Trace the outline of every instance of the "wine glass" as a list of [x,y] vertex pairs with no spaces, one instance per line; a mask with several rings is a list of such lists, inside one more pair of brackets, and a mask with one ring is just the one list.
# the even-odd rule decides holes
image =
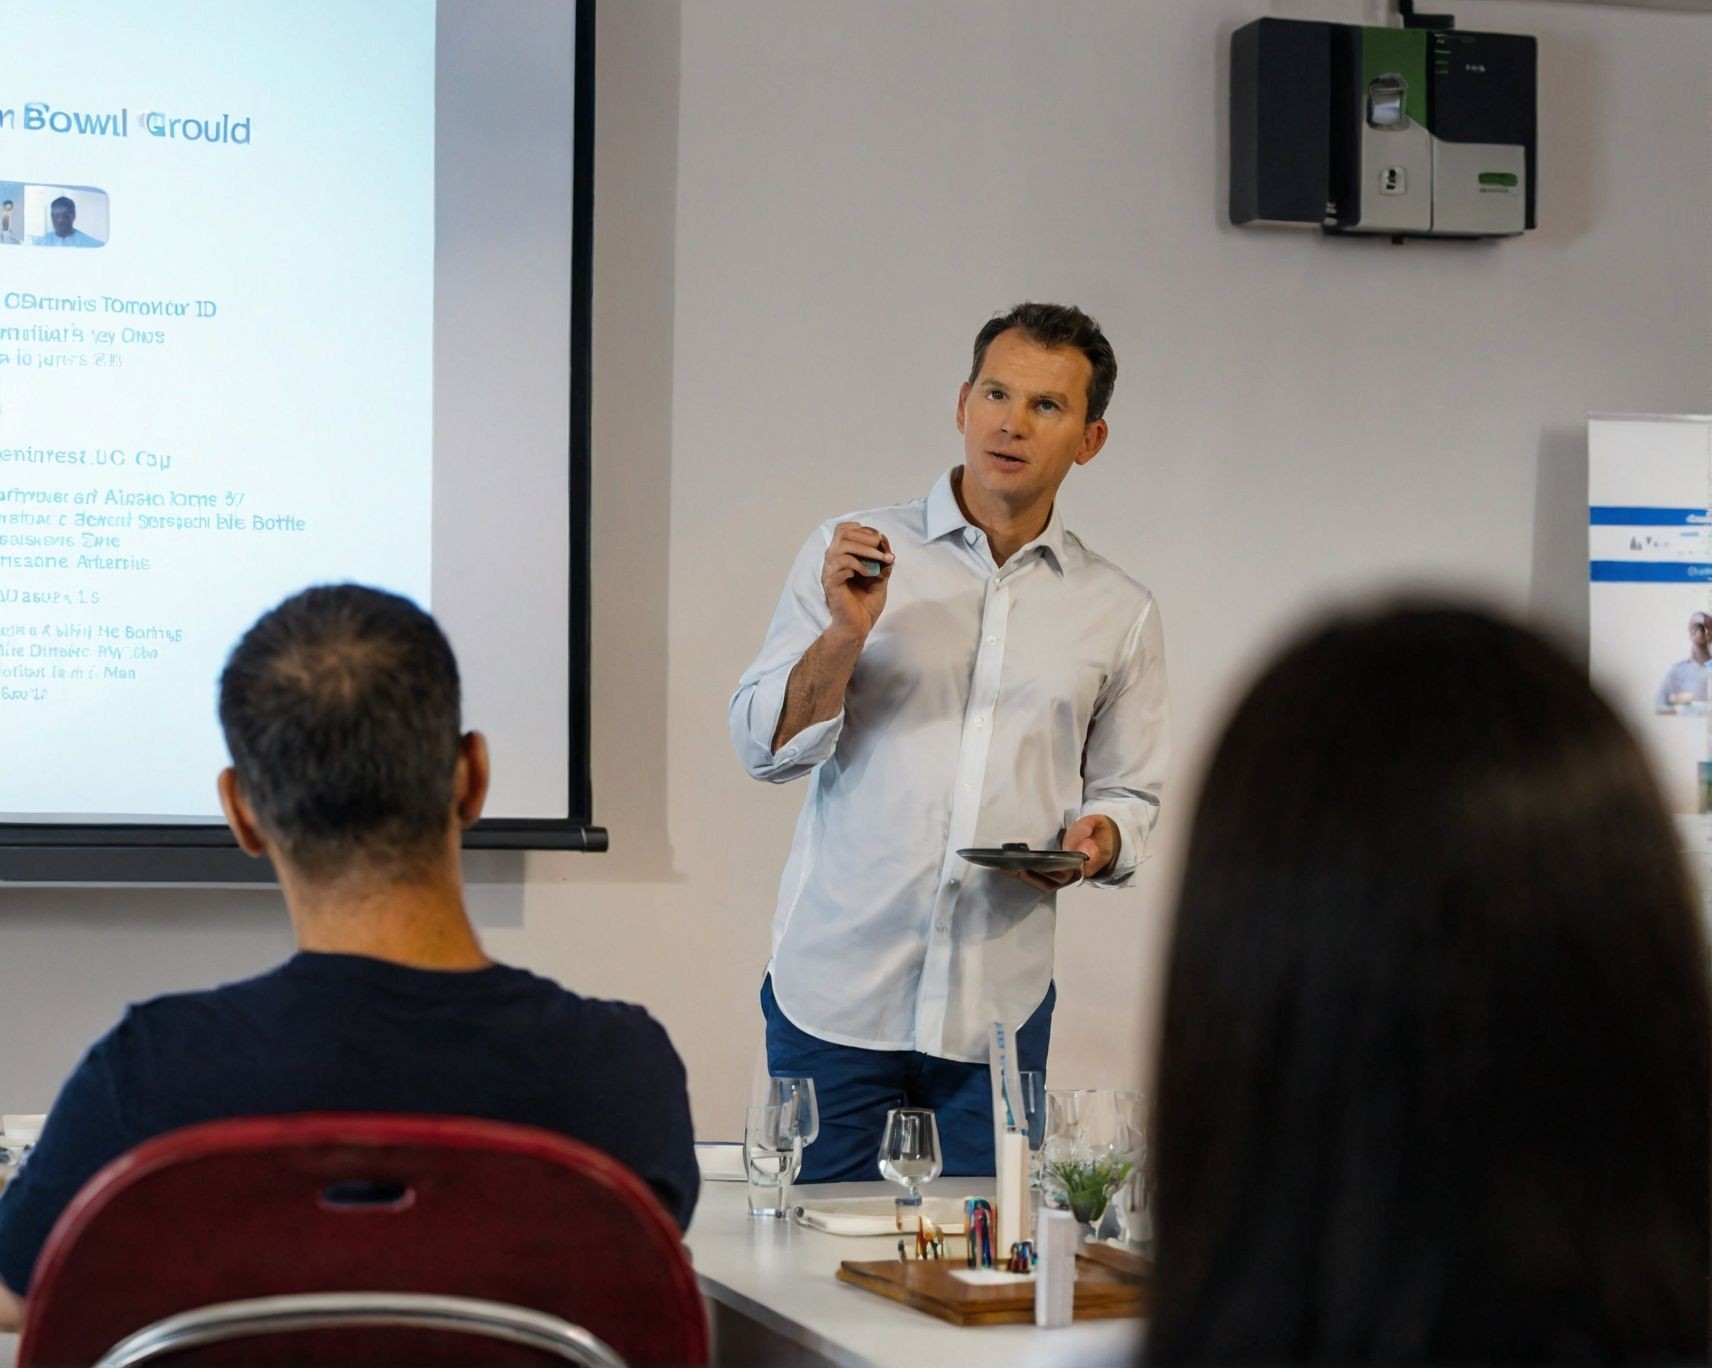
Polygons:
[[1042,1152],[1042,1196],[1048,1207],[1068,1209],[1090,1234],[1099,1230],[1112,1198],[1136,1170],[1142,1160],[1145,1141],[1145,1114],[1140,1094],[1106,1089],[1086,1089],[1069,1092],[1050,1091],[1047,1096],[1047,1133]]
[[793,1132],[797,1121],[791,1109],[779,1103],[748,1107],[746,1114],[744,1154],[750,1216],[760,1218],[785,1218],[789,1210],[789,1190],[798,1170],[801,1142]]
[[935,1116],[932,1110],[923,1108],[895,1108],[888,1111],[879,1154],[879,1169],[884,1178],[905,1187],[907,1195],[897,1200],[897,1206],[920,1208],[922,1201],[919,1185],[931,1181],[942,1172],[943,1162]]
[[803,1162],[802,1149],[817,1138],[819,1121],[817,1100],[813,1078],[776,1076],[768,1079],[762,1096],[756,1100],[763,1105],[778,1105],[786,1109],[785,1122],[796,1157],[796,1173],[801,1174]]
[[755,1102],[762,1105],[779,1105],[788,1108],[788,1121],[792,1135],[806,1145],[812,1143],[818,1136],[819,1119],[817,1097],[813,1079],[806,1077],[779,1077],[767,1078],[765,1089]]
[[1046,1092],[1045,1140],[1057,1135],[1066,1135],[1072,1132],[1078,1123],[1081,1107],[1081,1096],[1089,1090],[1079,1089],[1053,1089]]
[[1048,1165],[1076,1159],[1080,1136],[1082,1097],[1086,1090],[1055,1089],[1046,1091],[1042,1135],[1036,1166],[1042,1192],[1046,1194],[1046,1169]]
[[1145,1097],[1139,1092],[1124,1090],[1114,1094],[1117,1117],[1116,1152],[1131,1162],[1133,1167],[1111,1203],[1115,1216],[1115,1233],[1117,1240],[1135,1252],[1146,1252],[1152,1241],[1151,1196],[1147,1157],[1149,1115]]

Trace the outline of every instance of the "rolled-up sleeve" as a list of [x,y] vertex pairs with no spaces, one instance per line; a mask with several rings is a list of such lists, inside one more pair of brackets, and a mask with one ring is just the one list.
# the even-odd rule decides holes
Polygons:
[[783,709],[788,679],[794,666],[831,622],[820,581],[820,572],[835,522],[828,522],[812,534],[799,552],[770,624],[761,652],[742,676],[729,705],[728,719],[734,748],[751,777],[780,784],[803,776],[833,754],[843,727],[844,712],[805,728],[774,752],[772,743]]
[[1100,813],[1114,821],[1120,836],[1120,853],[1110,869],[1089,882],[1112,888],[1126,883],[1146,856],[1146,842],[1156,820],[1169,759],[1169,718],[1162,628],[1156,601],[1150,596],[1126,638],[1116,668],[1096,706],[1087,737],[1083,765],[1083,801],[1078,816]]

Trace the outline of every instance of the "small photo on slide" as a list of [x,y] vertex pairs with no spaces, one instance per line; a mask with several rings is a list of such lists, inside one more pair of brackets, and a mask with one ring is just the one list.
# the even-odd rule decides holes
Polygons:
[[0,246],[21,245],[23,240],[24,204],[24,183],[0,180]]
[[[0,241],[35,247],[101,248],[109,240],[109,196],[96,187],[0,181],[0,201],[12,200],[9,225],[0,226]],[[0,202],[0,215],[7,213],[4,204]]]

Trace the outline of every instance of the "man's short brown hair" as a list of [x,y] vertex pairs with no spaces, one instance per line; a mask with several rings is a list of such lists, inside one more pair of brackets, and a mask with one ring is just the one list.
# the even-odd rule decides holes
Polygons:
[[1024,302],[985,323],[975,339],[972,366],[967,383],[974,384],[980,373],[989,344],[1001,334],[1015,328],[1039,346],[1050,348],[1074,347],[1085,355],[1093,368],[1088,387],[1085,422],[1091,423],[1103,417],[1114,390],[1117,371],[1116,355],[1096,320],[1075,306]]

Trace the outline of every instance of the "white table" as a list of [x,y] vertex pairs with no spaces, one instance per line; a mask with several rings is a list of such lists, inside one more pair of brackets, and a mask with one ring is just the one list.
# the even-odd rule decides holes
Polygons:
[[[982,1368],[1132,1365],[1140,1345],[1140,1320],[1083,1321],[1061,1330],[1041,1330],[1029,1325],[960,1327],[834,1279],[840,1261],[895,1258],[896,1236],[856,1238],[836,1236],[779,1221],[750,1220],[744,1183],[706,1181],[686,1238],[714,1326],[716,1364],[836,1365],[840,1368],[916,1368],[920,1365],[978,1365]],[[798,1187],[792,1200],[897,1193],[897,1188],[881,1182]],[[991,1195],[992,1180],[941,1179],[928,1190],[935,1196]]]

